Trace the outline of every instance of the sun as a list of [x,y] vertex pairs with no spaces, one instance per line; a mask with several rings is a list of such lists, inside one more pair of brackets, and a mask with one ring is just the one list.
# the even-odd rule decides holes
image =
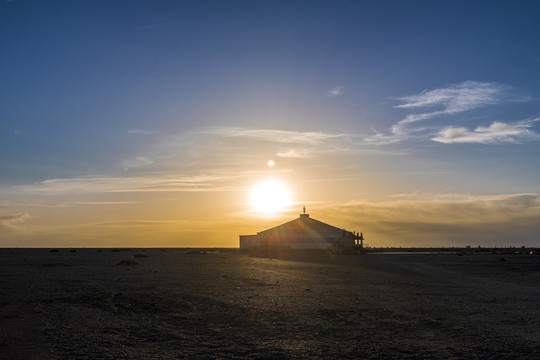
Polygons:
[[292,196],[288,187],[281,181],[271,179],[273,180],[267,180],[259,183],[252,188],[250,194],[250,204],[253,210],[256,212],[268,215],[272,215],[286,210],[292,203]]

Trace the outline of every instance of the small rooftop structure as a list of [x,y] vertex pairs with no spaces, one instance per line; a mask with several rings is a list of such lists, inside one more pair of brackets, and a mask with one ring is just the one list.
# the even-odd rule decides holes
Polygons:
[[312,218],[306,213],[304,207],[304,213],[300,214],[299,218],[293,220],[269,229],[259,232],[255,235],[240,235],[239,240],[239,245],[240,249],[249,249],[259,247],[266,247],[296,249],[327,249],[333,246],[334,242],[339,239],[350,238],[354,247],[355,234],[340,228],[325,223]]

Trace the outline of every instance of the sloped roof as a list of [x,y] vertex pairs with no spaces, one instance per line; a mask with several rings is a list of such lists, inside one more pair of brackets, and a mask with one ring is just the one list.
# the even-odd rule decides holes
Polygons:
[[283,232],[291,232],[304,231],[312,233],[323,232],[342,232],[346,230],[325,223],[315,219],[310,218],[308,214],[301,214],[299,218],[290,221],[285,223],[262,231],[257,233],[259,235],[267,233],[276,231]]

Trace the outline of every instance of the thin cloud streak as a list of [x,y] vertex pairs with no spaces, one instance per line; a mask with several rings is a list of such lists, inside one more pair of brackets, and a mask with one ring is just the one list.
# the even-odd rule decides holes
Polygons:
[[[257,146],[268,146],[269,150],[274,146],[275,156],[283,158],[310,158],[316,155],[342,155],[359,153],[367,150],[362,148],[361,135],[352,133],[340,133],[291,131],[271,129],[256,129],[244,127],[207,127],[193,133],[196,136],[203,137],[197,140],[197,143],[213,143],[212,137],[223,139],[237,139],[235,142],[236,146],[244,146],[245,150],[253,148],[253,144],[248,142],[251,140],[256,140],[260,142]],[[283,149],[283,144],[291,146]],[[238,141],[244,139],[245,143]],[[223,146],[223,142],[219,143]]]
[[191,192],[214,191],[239,191],[244,190],[240,187],[228,183],[232,180],[237,179],[247,176],[248,174],[237,173],[233,174],[209,175],[177,176],[179,175],[156,175],[124,177],[84,177],[46,180],[36,185],[28,185],[15,187],[20,193],[43,194],[51,194],[104,193],[139,192]]
[[540,120],[539,118],[527,121],[523,121],[513,124],[508,124],[500,122],[493,122],[490,126],[486,127],[479,126],[472,131],[464,127],[448,127],[440,131],[437,136],[432,139],[434,141],[448,144],[455,143],[475,143],[484,144],[517,143],[521,140],[532,139],[538,139],[538,135],[530,130],[534,123]]
[[226,165],[236,167],[256,161],[259,157],[272,151],[275,157],[292,159],[311,158],[322,155],[334,156],[339,155],[349,155],[369,152],[374,153],[383,153],[370,147],[369,138],[366,142],[365,136],[354,133],[334,133],[319,131],[292,131],[273,129],[258,129],[246,127],[219,126],[201,128],[190,132],[165,136],[161,138],[144,153],[121,162],[123,169],[143,173],[149,170],[154,171],[162,169],[176,169],[181,172],[180,166],[188,166],[201,169],[201,159],[205,159],[204,167],[222,167]]
[[[23,194],[52,195],[97,193],[176,192],[220,192],[245,191],[244,187],[239,185],[239,180],[265,175],[269,171],[240,171],[232,172],[209,174],[181,175],[173,173],[159,173],[121,177],[117,176],[86,176],[71,178],[48,179],[37,184],[16,186],[10,189],[11,193]],[[127,202],[87,202],[86,204],[104,205],[108,204],[113,205],[123,204]],[[272,174],[286,173],[290,170],[272,170]]]
[[335,134],[320,132],[302,132],[268,129],[254,129],[242,127],[208,127],[197,132],[200,134],[207,134],[225,137],[251,139],[270,142],[279,143],[305,144],[310,145],[318,145],[325,141],[344,138],[350,136],[346,134]]
[[12,230],[13,231],[18,229],[21,224],[25,222],[29,217],[30,219],[30,215],[25,213],[21,213],[19,214],[0,215],[0,229],[8,230]]
[[310,155],[310,151],[305,149],[297,150],[299,149],[289,149],[291,150],[279,152],[275,155],[281,158],[308,158],[312,155]]
[[81,201],[77,202],[70,202],[61,204],[58,206],[73,206],[80,205],[99,206],[104,206],[129,205],[136,204],[139,202],[133,201]]
[[466,81],[459,84],[454,84],[447,87],[428,91],[423,91],[422,93],[399,98],[399,100],[405,103],[394,107],[399,108],[421,108],[437,106],[443,106],[446,112],[452,113],[470,110],[482,106],[490,104],[495,104],[503,100],[507,93],[508,87],[499,84],[473,81]]
[[143,167],[148,166],[154,164],[155,161],[145,156],[139,156],[135,158],[128,160],[124,160],[122,163],[123,168],[126,169],[130,169]]

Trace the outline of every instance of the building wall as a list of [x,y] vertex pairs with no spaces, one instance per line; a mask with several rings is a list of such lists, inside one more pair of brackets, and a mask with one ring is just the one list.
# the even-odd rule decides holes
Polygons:
[[240,249],[247,249],[260,246],[278,247],[296,249],[326,249],[330,247],[336,239],[343,237],[345,232],[344,230],[310,218],[308,214],[301,214],[299,218],[267,230],[262,231],[254,235],[244,235],[240,236]]
[[317,233],[305,231],[279,231],[279,230],[258,235],[260,243],[270,246],[276,246],[294,249],[326,249],[331,246],[333,241],[341,235],[341,232],[317,232]]
[[239,248],[242,249],[248,249],[253,248],[259,246],[259,240],[257,235],[240,235],[239,244]]

